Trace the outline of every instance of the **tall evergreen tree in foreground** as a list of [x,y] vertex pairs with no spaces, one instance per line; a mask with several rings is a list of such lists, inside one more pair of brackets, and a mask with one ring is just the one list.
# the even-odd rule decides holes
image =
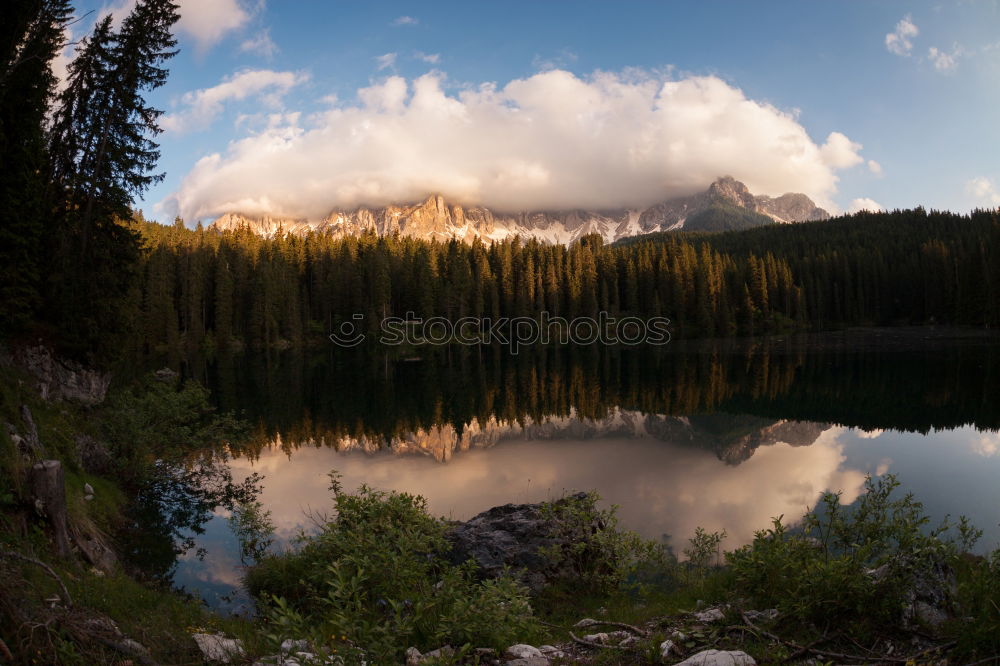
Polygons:
[[50,65],[64,45],[64,31],[71,13],[68,0],[15,0],[5,4],[0,29],[0,327],[3,333],[10,333],[24,326],[40,303],[40,286],[43,269],[43,239],[49,228],[49,211],[46,201],[48,174],[46,142],[46,116],[52,100],[56,81]]
[[131,217],[130,203],[164,175],[153,173],[160,153],[154,139],[159,132],[158,119],[162,112],[147,105],[143,95],[165,84],[168,72],[162,65],[176,53],[171,28],[178,18],[177,5],[170,0],[140,0],[115,33],[109,16],[98,23],[71,66],[68,85],[60,96],[54,115],[49,145],[51,156],[55,225],[58,231],[50,235],[52,264],[46,295],[46,318],[59,328],[59,338],[71,351],[98,359],[112,350],[123,325],[123,309],[135,277],[140,249],[138,234],[124,222]]

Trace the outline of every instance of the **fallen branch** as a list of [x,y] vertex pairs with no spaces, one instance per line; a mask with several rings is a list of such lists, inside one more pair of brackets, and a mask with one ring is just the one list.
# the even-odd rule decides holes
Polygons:
[[14,551],[0,550],[0,556],[11,557],[25,561],[36,565],[44,569],[51,577],[57,581],[62,591],[66,606],[71,607],[72,601],[68,591],[61,577],[47,564],[41,561]]
[[[908,657],[905,661],[915,661],[919,658],[927,654],[940,650],[946,650],[956,645],[956,641],[952,641],[937,645],[931,646],[915,654]],[[993,657],[990,659],[997,659],[997,657]]]
[[841,632],[836,632],[832,635],[828,636],[825,635],[814,641],[808,645],[801,648],[784,660],[785,663],[793,661],[801,657],[808,655],[812,649],[839,636]]
[[572,640],[577,643],[588,647],[597,648],[609,649],[626,650],[627,648],[617,645],[607,645],[585,640],[578,637],[571,631],[569,634]]
[[628,630],[640,636],[644,637],[648,636],[648,632],[636,626],[625,623],[610,621],[601,621],[588,618],[580,621],[573,626],[576,628],[583,628],[595,626],[612,626]]
[[745,623],[757,633],[766,637],[773,641],[783,644],[804,654],[812,653],[818,656],[832,657],[832,658],[849,662],[855,661],[874,662],[907,663],[910,659],[903,659],[886,656],[874,657],[869,657],[857,655],[852,655],[825,650],[821,650],[808,646],[802,646],[796,643],[781,638],[756,626],[742,611],[741,616]]

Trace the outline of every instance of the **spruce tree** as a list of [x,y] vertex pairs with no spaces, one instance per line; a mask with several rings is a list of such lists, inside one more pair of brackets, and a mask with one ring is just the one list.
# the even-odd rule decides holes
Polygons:
[[135,279],[140,251],[138,235],[121,222],[131,217],[131,202],[164,176],[152,173],[160,154],[154,138],[160,131],[157,122],[162,112],[149,106],[143,96],[164,84],[168,73],[162,64],[176,53],[171,28],[178,18],[177,5],[169,0],[139,0],[115,34],[109,16],[97,24],[71,67],[68,87],[59,98],[50,143],[57,219],[47,300],[50,320],[60,327],[66,351],[96,359],[109,355],[123,324],[120,311],[131,281]]
[[48,181],[46,134],[47,126],[46,117],[57,82],[50,65],[64,45],[64,32],[71,10],[67,0],[15,0],[5,6],[0,36],[0,180],[0,327],[3,333],[10,333],[25,327],[40,304],[41,277],[44,272],[44,239],[50,230],[46,196]]

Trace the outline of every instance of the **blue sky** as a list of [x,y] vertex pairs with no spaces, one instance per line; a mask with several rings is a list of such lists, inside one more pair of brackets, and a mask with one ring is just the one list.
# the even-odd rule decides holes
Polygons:
[[[797,188],[830,206],[848,210],[860,198],[889,208],[919,205],[957,210],[1000,205],[1000,4],[995,0],[941,2],[382,2],[181,0],[180,54],[170,62],[170,81],[153,96],[165,112],[161,167],[168,176],[139,203],[147,216],[166,221],[179,212],[193,223],[237,205],[248,212],[312,216],[331,209],[397,197],[416,197],[421,188],[441,190],[460,201],[480,197],[493,206],[557,206],[579,198],[582,204],[639,205],[659,196],[691,190],[714,174],[731,173],[770,195]],[[434,112],[418,109],[417,80],[424,78]],[[595,116],[563,133],[559,114],[569,126],[591,105]],[[79,3],[79,11],[116,9],[126,3]],[[681,82],[665,102],[663,85]],[[489,82],[501,95],[482,93]],[[503,114],[517,107],[519,121]],[[526,118],[535,130],[515,126]]]

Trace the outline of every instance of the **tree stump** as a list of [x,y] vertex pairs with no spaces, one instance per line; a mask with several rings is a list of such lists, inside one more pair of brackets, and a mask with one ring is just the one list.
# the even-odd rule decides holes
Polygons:
[[67,557],[71,554],[69,536],[67,526],[67,508],[65,490],[64,474],[60,461],[56,460],[45,460],[33,465],[30,474],[30,486],[36,502],[36,507],[40,508],[51,524],[54,532],[55,543],[58,554],[62,557]]

